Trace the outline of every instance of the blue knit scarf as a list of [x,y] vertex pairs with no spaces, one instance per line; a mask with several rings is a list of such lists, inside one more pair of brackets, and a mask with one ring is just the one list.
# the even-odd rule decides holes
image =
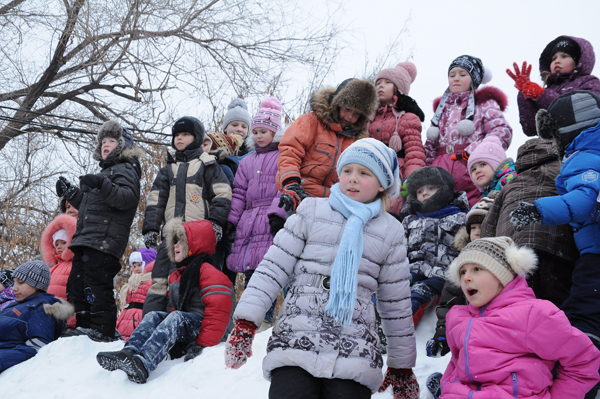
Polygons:
[[365,204],[352,200],[342,193],[338,183],[331,187],[331,193],[329,199],[331,206],[348,220],[345,226],[336,258],[331,271],[330,290],[330,295],[326,310],[330,315],[343,324],[350,324],[355,306],[358,281],[358,272],[363,251],[363,227],[371,219],[382,212],[382,201],[378,199],[371,203]]

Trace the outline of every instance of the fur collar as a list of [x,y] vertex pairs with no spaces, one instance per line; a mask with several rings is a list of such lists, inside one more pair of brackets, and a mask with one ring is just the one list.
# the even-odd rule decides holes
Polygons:
[[58,320],[65,321],[74,316],[75,312],[74,306],[70,303],[60,299],[60,301],[53,304],[44,304],[43,307],[46,314],[52,316]]
[[[475,101],[477,105],[491,99],[495,100],[498,104],[502,112],[504,112],[508,104],[508,100],[506,95],[499,89],[495,87],[491,86],[486,86],[479,89],[475,91]],[[435,112],[441,100],[441,96],[434,100],[433,107],[433,111]]]

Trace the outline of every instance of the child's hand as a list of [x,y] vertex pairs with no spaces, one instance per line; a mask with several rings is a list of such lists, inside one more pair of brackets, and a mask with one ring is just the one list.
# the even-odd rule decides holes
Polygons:
[[244,320],[239,320],[235,322],[235,326],[227,340],[225,350],[225,361],[226,367],[235,369],[239,368],[246,363],[247,359],[252,356],[252,342],[257,328],[258,327],[251,322]]
[[105,179],[103,177],[95,174],[86,174],[88,175],[81,176],[79,177],[80,181],[80,186],[82,191],[86,192],[92,189],[101,187],[103,179]]
[[445,337],[434,337],[426,342],[426,355],[429,357],[437,357],[438,355],[445,356],[450,350],[447,341]]
[[57,196],[66,198],[68,201],[72,198],[76,191],[78,187],[73,186],[67,179],[60,175],[56,183],[56,188]]
[[524,229],[528,224],[541,220],[542,218],[540,213],[535,205],[530,203],[524,202],[520,202],[519,207],[512,211],[509,215],[511,224],[513,225],[516,231],[520,231]]
[[524,85],[522,92],[525,98],[535,100],[537,100],[539,97],[544,91],[542,87],[537,84],[533,82],[529,82]]
[[211,221],[215,235],[216,240],[217,242],[221,241],[223,234],[223,230],[221,226],[221,225],[218,224],[212,221]]
[[143,235],[144,242],[147,249],[153,248],[157,248],[157,244],[158,232],[156,231],[149,231]]
[[296,180],[292,180],[292,181],[285,185],[284,185],[278,206],[284,208],[288,212],[296,210],[302,200],[308,196],[301,185]]
[[235,241],[236,235],[236,227],[233,223],[228,221],[226,225],[225,233],[225,237],[226,237],[228,241],[233,242]]
[[530,75],[532,68],[531,64],[528,65],[526,61],[524,61],[522,67],[520,71],[517,63],[513,63],[513,66],[515,73],[511,73],[510,69],[506,69],[507,74],[515,81],[515,88],[520,91],[523,91],[526,84],[530,82]]
[[419,385],[412,369],[396,369],[388,367],[382,385],[377,392],[384,392],[387,388],[391,386],[394,399],[418,399],[420,394],[419,389]]
[[285,219],[284,219],[279,216],[275,214],[269,214],[268,217],[270,227],[270,231],[271,235],[275,236],[279,230],[283,228],[285,223]]
[[187,350],[187,352],[184,358],[184,362],[186,362],[193,359],[201,354],[204,348],[204,346],[198,345],[194,343],[195,344],[188,345]]

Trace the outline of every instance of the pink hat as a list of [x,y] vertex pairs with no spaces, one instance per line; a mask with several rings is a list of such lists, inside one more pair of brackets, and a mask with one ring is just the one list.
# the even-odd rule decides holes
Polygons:
[[503,160],[508,159],[499,139],[495,136],[486,136],[483,140],[475,149],[469,157],[467,166],[469,173],[473,164],[480,162],[486,162],[491,166],[493,170],[496,170]]
[[252,120],[251,132],[252,131],[257,128],[263,128],[275,133],[282,128],[281,115],[281,111],[282,107],[280,101],[274,97],[269,97],[261,102],[259,111],[258,111]]
[[417,73],[416,66],[411,62],[400,62],[395,67],[382,70],[376,77],[375,82],[380,79],[384,78],[392,82],[401,94],[408,95],[409,93],[411,83],[415,80]]

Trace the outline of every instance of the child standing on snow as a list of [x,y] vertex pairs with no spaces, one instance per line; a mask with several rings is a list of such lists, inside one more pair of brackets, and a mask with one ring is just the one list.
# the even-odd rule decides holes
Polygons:
[[559,36],[548,44],[540,55],[539,62],[539,71],[544,84],[544,88],[536,83],[530,81],[530,76],[532,65],[524,61],[520,70],[517,64],[513,63],[514,73],[509,69],[505,70],[515,82],[515,86],[519,91],[517,98],[518,102],[520,121],[524,133],[528,136],[536,136],[535,114],[541,109],[547,109],[553,101],[561,95],[574,90],[587,90],[600,95],[600,80],[595,76],[591,74],[595,64],[595,55],[592,45],[587,40],[570,36]]
[[409,194],[401,215],[402,221],[408,242],[407,256],[410,263],[411,285],[411,296],[413,320],[416,326],[426,309],[437,303],[444,285],[444,275],[447,268],[454,258],[458,255],[458,250],[454,246],[454,238],[460,228],[465,225],[466,217],[469,207],[466,194],[462,191],[455,191],[454,182],[450,173],[439,167],[424,167],[415,171],[407,181],[406,185]]
[[[375,79],[379,102],[377,111],[370,121],[368,128],[369,136],[381,141],[397,153],[400,170],[400,176],[403,181],[415,170],[425,165],[425,154],[421,140],[421,123],[424,119],[424,114],[415,101],[408,96],[411,84],[416,77],[417,72],[414,64],[410,62],[402,62],[391,68],[385,69],[378,73]],[[399,213],[402,208],[403,202],[402,196],[398,196],[390,206],[390,212]]]
[[[275,185],[275,178],[277,171],[278,146],[283,135],[281,117],[281,103],[276,98],[267,98],[260,104],[260,109],[252,120],[252,135],[247,138],[247,148],[256,149],[242,160],[234,181],[231,211],[228,218],[228,231],[235,232],[235,242],[231,253],[227,259],[227,265],[229,269],[237,273],[244,273],[246,288],[256,268],[273,242],[273,237],[285,221],[285,212],[278,206],[280,194]],[[275,306],[274,301],[261,326],[261,331],[270,327],[273,321],[273,313]]]
[[491,72],[485,69],[480,59],[467,55],[463,55],[452,61],[448,69],[448,77],[449,85],[442,97],[434,101],[435,114],[431,121],[432,125],[427,131],[427,140],[425,144],[426,164],[441,167],[451,173],[456,185],[456,190],[467,192],[470,207],[481,199],[481,193],[471,181],[467,165],[468,158],[486,136],[497,136],[506,151],[512,141],[512,130],[502,113],[508,104],[505,94],[496,88],[488,86],[477,90],[480,84],[485,84],[491,80]]
[[113,352],[99,352],[96,357],[100,366],[109,371],[123,370],[131,381],[138,383],[145,383],[149,375],[166,357],[170,352],[175,358],[185,355],[184,360],[189,361],[200,355],[205,347],[213,346],[219,343],[227,326],[232,308],[231,295],[232,289],[228,278],[208,262],[215,249],[216,242],[212,225],[208,220],[201,220],[182,223],[182,219],[174,218],[164,226],[165,241],[171,261],[176,263],[176,269],[169,277],[169,312],[152,312],[145,315],[141,323],[133,332],[123,349]]
[[157,253],[155,249],[150,249],[142,248],[137,251],[131,253],[129,257],[129,261],[131,268],[131,275],[126,283],[122,286],[119,297],[121,311],[118,318],[116,328],[126,342],[142,320],[143,306],[147,293],[151,285],[151,273]]
[[[600,353],[585,334],[571,325],[565,314],[550,302],[537,299],[527,284],[525,276],[533,271],[538,263],[533,251],[526,247],[517,247],[509,237],[480,238],[468,244],[448,269],[448,279],[461,288],[470,305],[452,307],[447,316],[447,340],[453,356],[441,380],[441,399],[466,398],[492,398],[581,398],[599,379]],[[440,392],[434,384],[427,384],[436,397]]]
[[484,139],[471,154],[468,160],[467,167],[474,185],[481,191],[483,197],[495,198],[502,188],[516,176],[514,161],[507,157],[500,141],[494,136],[489,136]]
[[13,289],[13,281],[12,276],[13,270],[9,270],[0,271],[0,311],[13,304],[16,303],[16,298]]
[[57,182],[57,193],[78,209],[77,228],[69,247],[73,254],[72,266],[67,285],[67,298],[75,307],[77,328],[65,334],[71,335],[87,335],[92,339],[98,341],[109,341],[114,340],[117,310],[113,292],[114,288],[113,279],[121,269],[120,259],[126,248],[131,226],[136,213],[140,195],[140,180],[142,172],[138,157],[143,156],[143,151],[133,146],[133,135],[116,121],[108,121],[101,126],[97,139],[97,144],[93,157],[102,169],[98,174],[90,174],[80,177],[80,188],[73,186],[61,176]]
[[[330,198],[306,198],[278,234],[243,294],[234,315],[235,326],[226,343],[225,359],[227,367],[240,368],[252,354],[252,342],[255,332],[279,291],[294,277],[267,348],[268,353],[263,362],[264,376],[271,381],[269,397],[306,397],[316,398],[335,397],[370,398],[372,393],[393,387],[394,398],[419,398],[419,387],[411,368],[415,365],[416,353],[409,299],[409,274],[403,228],[394,217],[385,212],[388,200],[399,194],[400,184],[396,153],[379,141],[369,138],[354,142],[340,155],[337,165],[341,182],[332,186]],[[374,307],[370,297],[377,290],[377,305],[388,340],[388,370],[382,386],[381,370],[383,360],[380,351]],[[330,390],[332,395],[322,394]]]

